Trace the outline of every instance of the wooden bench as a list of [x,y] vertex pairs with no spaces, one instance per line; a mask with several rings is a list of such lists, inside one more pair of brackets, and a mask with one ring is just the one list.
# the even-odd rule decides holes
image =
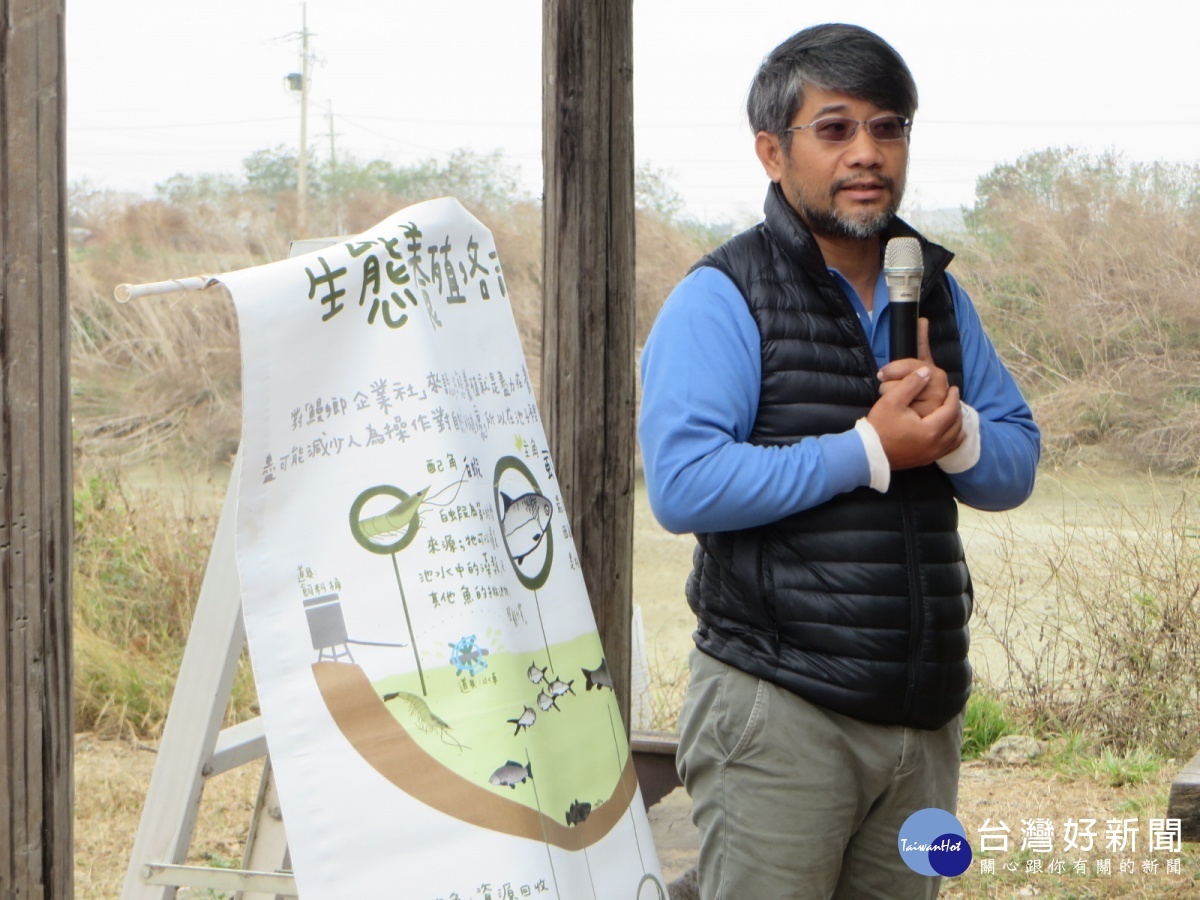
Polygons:
[[645,807],[648,809],[681,784],[675,766],[675,756],[678,744],[678,736],[670,733],[634,730],[631,739],[631,749]]
[[1167,813],[1167,818],[1178,818],[1181,823],[1181,840],[1200,843],[1200,752],[1180,771],[1173,781],[1170,792]]

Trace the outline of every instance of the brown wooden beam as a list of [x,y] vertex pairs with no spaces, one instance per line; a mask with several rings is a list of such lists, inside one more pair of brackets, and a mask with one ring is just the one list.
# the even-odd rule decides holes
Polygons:
[[7,898],[71,898],[73,857],[70,556],[72,488],[68,394],[69,324],[66,278],[64,111],[64,12],[62,0],[0,0],[0,459],[0,795],[0,896]]
[[543,0],[543,101],[544,211],[542,411],[570,523],[625,724],[629,728],[634,429],[634,173],[632,101],[632,0]]

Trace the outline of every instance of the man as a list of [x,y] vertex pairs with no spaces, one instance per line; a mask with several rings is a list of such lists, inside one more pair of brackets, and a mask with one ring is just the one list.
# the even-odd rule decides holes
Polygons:
[[[686,596],[698,620],[677,762],[700,833],[699,885],[705,898],[935,897],[938,879],[912,872],[899,855],[898,834],[907,816],[926,807],[955,811],[963,711],[970,689],[967,622],[974,602],[957,526],[957,501],[982,509],[1012,509],[1032,491],[1041,442],[1028,406],[994,351],[967,296],[945,269],[952,256],[895,217],[904,189],[916,88],[903,59],[879,37],[857,26],[827,25],[802,30],[773,51],[756,74],[747,103],[756,152],[770,181],[763,222],[704,257],[667,299],[642,355],[643,396],[639,432],[650,503],[664,527],[699,539]],[[889,308],[882,265],[885,242],[896,235],[919,237],[924,260],[918,358],[889,362]]]

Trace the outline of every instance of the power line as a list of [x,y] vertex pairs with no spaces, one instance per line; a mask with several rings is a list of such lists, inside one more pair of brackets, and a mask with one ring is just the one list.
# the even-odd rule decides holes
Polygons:
[[231,120],[219,121],[130,125],[96,126],[71,126],[69,130],[76,132],[152,131],[167,129],[171,130],[178,129],[218,127],[285,121],[291,121],[291,117],[259,117],[251,119]]
[[474,128],[478,127],[495,128],[511,127],[518,128],[541,128],[542,123],[538,121],[521,121],[510,119],[488,121],[472,118],[468,121],[461,118],[448,119],[421,119],[405,116],[349,115],[340,114],[340,117],[364,121],[375,121],[396,122],[408,124],[441,125],[454,125]]

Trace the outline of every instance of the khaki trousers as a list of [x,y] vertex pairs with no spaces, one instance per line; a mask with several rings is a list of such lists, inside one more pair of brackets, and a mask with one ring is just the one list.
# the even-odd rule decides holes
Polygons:
[[693,802],[693,819],[700,832],[699,881],[703,900],[800,900],[804,898],[931,898],[937,895],[940,879],[916,873],[905,864],[898,850],[899,829],[910,814],[931,806],[955,813],[961,748],[962,714],[937,731],[869,724],[821,708],[784,689],[735,669],[693,649],[690,659],[691,677],[680,721],[679,774]]

